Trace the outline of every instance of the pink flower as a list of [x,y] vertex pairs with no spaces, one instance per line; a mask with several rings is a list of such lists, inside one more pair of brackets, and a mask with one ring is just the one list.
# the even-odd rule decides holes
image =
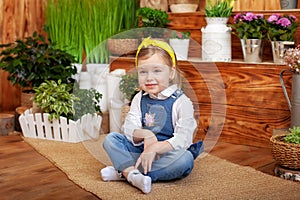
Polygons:
[[295,16],[291,15],[283,14],[284,15],[276,14],[272,14],[267,20],[267,26],[268,32],[267,34],[270,41],[294,41],[294,36],[298,26],[299,26],[299,22],[296,22],[297,18]]
[[183,37],[181,33],[179,32],[177,32],[177,37],[180,39]]
[[246,16],[245,14],[244,18],[246,21],[251,21],[257,19],[257,16],[253,13],[248,12],[247,14],[246,12]]
[[270,16],[267,20],[269,22],[277,21],[280,17],[280,15],[278,14],[274,14]]
[[235,15],[234,18],[234,22],[237,23],[241,18],[242,20],[242,15],[243,14],[239,13]]
[[291,25],[291,21],[289,19],[285,18],[282,18],[280,19],[275,23],[278,24],[284,27],[287,27]]

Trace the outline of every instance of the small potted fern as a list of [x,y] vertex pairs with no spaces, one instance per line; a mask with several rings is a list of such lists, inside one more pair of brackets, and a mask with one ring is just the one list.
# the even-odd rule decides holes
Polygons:
[[289,130],[287,134],[281,134],[272,136],[270,139],[272,146],[272,154],[274,158],[279,164],[279,165],[292,169],[300,169],[300,126],[296,126],[292,128],[289,128]]

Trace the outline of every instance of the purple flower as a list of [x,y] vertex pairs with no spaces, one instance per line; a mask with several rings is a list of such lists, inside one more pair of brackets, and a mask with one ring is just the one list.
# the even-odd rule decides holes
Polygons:
[[281,17],[280,16],[279,14],[274,14],[270,16],[267,20],[267,21],[271,23],[274,22],[279,21],[277,20]]
[[275,23],[279,25],[280,25],[284,27],[287,27],[291,25],[291,21],[287,18],[284,17],[280,19]]
[[233,19],[236,24],[242,17],[242,14],[240,13],[239,13],[235,15]]
[[298,19],[293,15],[289,15],[290,19],[296,21]]
[[264,15],[262,14],[255,14],[251,12],[245,12],[243,13],[239,13],[234,16],[234,23],[231,27],[233,28],[234,34],[236,34],[239,38],[244,39],[260,39],[264,38],[265,34],[264,36],[265,30],[264,25],[266,21]]
[[263,19],[264,17],[264,15],[262,14],[256,14],[257,18],[259,19]]
[[256,16],[254,13],[247,12],[249,13],[245,13],[247,14],[244,16],[244,18],[246,21],[251,21],[258,18]]

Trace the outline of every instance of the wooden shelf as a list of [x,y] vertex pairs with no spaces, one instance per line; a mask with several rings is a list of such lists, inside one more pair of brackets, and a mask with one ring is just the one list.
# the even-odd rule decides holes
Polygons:
[[[271,62],[255,63],[246,63],[240,60],[235,60],[231,62],[215,62],[217,63],[202,62],[196,58],[190,58],[190,61],[178,61],[178,67],[185,79],[185,92],[193,101],[195,108],[201,108],[195,112],[198,119],[198,132],[197,137],[202,138],[208,133],[213,133],[216,129],[220,128],[224,119],[224,125],[220,139],[225,142],[264,147],[268,147],[271,135],[274,128],[282,128],[289,127],[290,119],[290,112],[279,81],[279,75],[282,69],[286,69],[286,65],[275,64]],[[135,69],[133,57],[111,57],[110,62],[110,70],[120,69],[121,68],[129,71]],[[291,77],[286,75],[286,85],[289,93],[290,87]],[[221,112],[225,107],[225,113]]]
[[[205,16],[203,12],[198,11],[193,13],[168,13],[170,21],[168,28],[179,31],[190,31],[192,39],[190,43],[189,53],[189,57],[201,57],[202,33],[201,28],[206,26]],[[238,37],[232,34],[231,38],[232,44],[232,59],[241,59],[243,58],[240,40]],[[300,9],[292,9],[290,10],[255,11],[251,11],[251,12],[263,14],[267,17],[272,14],[277,13],[281,14],[286,13],[291,14],[295,16],[300,20]],[[266,41],[264,45],[263,57],[263,61],[267,61],[272,60],[272,51],[270,42]],[[300,44],[300,29],[299,27],[295,35],[295,44]],[[233,23],[233,17],[238,13],[242,11],[234,11],[229,19],[228,24]]]

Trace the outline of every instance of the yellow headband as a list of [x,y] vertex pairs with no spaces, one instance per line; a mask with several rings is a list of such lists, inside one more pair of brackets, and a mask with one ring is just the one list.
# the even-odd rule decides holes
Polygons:
[[147,38],[146,38],[142,41],[137,50],[136,54],[135,63],[137,68],[138,66],[138,55],[140,51],[144,46],[145,48],[151,45],[154,46],[158,47],[166,51],[170,56],[172,60],[174,68],[176,65],[176,59],[175,54],[172,48],[165,42],[158,40],[154,40],[149,37]]

